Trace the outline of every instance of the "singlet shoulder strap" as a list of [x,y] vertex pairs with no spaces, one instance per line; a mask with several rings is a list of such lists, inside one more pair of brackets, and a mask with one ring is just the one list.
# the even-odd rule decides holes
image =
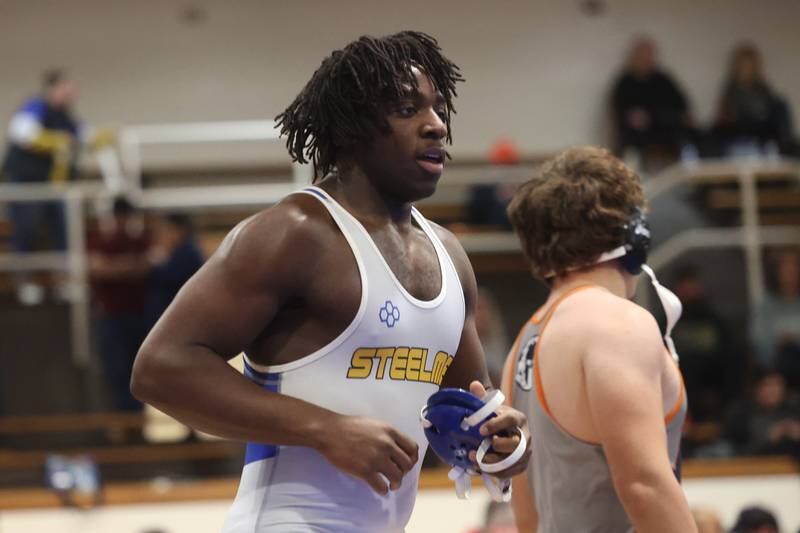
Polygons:
[[447,273],[450,273],[463,302],[465,302],[463,290],[457,268],[445,245],[430,222],[416,208],[412,206],[412,215],[413,219],[428,238],[437,254],[442,280],[442,289],[440,293],[440,297],[444,296],[449,288],[447,280]]
[[355,316],[348,326],[332,341],[310,354],[291,362],[275,365],[260,365],[252,361],[245,355],[245,360],[252,371],[255,371],[264,375],[274,375],[298,369],[315,361],[331,353],[353,333],[359,325],[366,311],[368,299],[369,284],[366,272],[365,263],[356,240],[357,232],[348,229],[344,209],[340,206],[320,188],[311,186],[294,192],[291,194],[304,194],[316,198],[326,209],[346,240],[354,257],[361,282],[361,297],[359,307]]
[[680,412],[685,400],[685,384],[682,372],[677,364],[671,356],[669,360],[673,363],[677,372],[679,381],[679,394],[674,404],[665,416],[665,424],[669,425]]
[[521,328],[506,358],[501,377],[501,387],[505,394],[509,404],[513,401],[514,383],[514,365],[522,339],[525,338],[532,326],[538,326],[541,334],[544,325],[560,303],[569,296],[581,290],[596,286],[591,284],[584,284],[571,289],[561,296],[545,311],[541,306]]
[[[592,288],[603,288],[594,284],[583,284],[572,288],[561,295],[546,309],[537,311],[531,319],[532,323],[538,326],[538,333],[540,341],[546,327],[559,305],[564,302],[567,298],[581,291]],[[534,352],[533,361],[533,376],[537,397],[539,404],[551,421],[565,433],[575,439],[579,440],[560,424],[553,414],[548,404],[542,383],[539,367],[539,362],[540,358],[539,351],[542,342],[537,342]],[[596,443],[583,441],[589,444],[595,445]]]
[[540,330],[543,329],[546,324],[552,316],[559,305],[569,297],[583,290],[593,288],[601,288],[600,286],[593,284],[582,284],[570,289],[561,295],[547,308],[541,307],[534,313],[530,320],[531,323],[540,326]]
[[314,197],[322,204],[329,213],[335,222],[355,251],[355,245],[353,241],[352,229],[347,222],[346,211],[326,192],[320,188],[315,186],[310,186],[297,191],[291,194],[302,194]]
[[308,186],[291,194],[306,194],[315,197],[323,203],[326,204],[332,204],[331,197],[327,193],[320,188],[315,186]]
[[361,234],[360,227],[354,217],[347,212],[341,205],[324,190],[315,186],[310,186],[297,191],[291,194],[303,194],[313,197],[323,205],[348,242],[355,257],[362,276],[362,281],[365,281],[364,277],[365,275],[364,265],[362,256],[363,250],[369,250],[368,242]]

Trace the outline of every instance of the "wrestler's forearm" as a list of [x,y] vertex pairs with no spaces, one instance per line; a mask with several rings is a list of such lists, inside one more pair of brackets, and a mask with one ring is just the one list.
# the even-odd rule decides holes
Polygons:
[[633,524],[635,530],[639,533],[684,533],[696,533],[697,529],[682,491],[672,472],[667,472],[649,475],[644,471],[636,478],[616,482],[618,494]]
[[283,445],[318,447],[322,438],[320,428],[336,418],[337,414],[307,402],[288,396],[267,391],[240,374],[210,349],[201,346],[181,347],[172,345],[158,346],[146,343],[137,357],[130,389],[136,397],[195,429],[229,439]]
[[530,488],[526,472],[513,478],[512,508],[514,513],[517,530],[521,533],[536,533],[538,528],[538,514],[533,494]]

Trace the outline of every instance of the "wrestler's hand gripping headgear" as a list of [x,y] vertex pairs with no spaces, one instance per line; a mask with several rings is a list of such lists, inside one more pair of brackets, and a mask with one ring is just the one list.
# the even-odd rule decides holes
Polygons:
[[[524,454],[527,444],[520,429],[520,443],[512,453],[497,463],[484,463],[485,454],[491,449],[491,436],[483,437],[478,431],[483,422],[495,416],[497,408],[506,400],[500,390],[491,391],[482,399],[464,389],[444,388],[430,396],[426,404],[422,408],[420,416],[425,433],[432,449],[441,459],[452,467],[448,475],[455,483],[458,497],[464,499],[468,498],[471,483],[470,476],[481,475],[493,499],[497,501],[509,501],[511,496],[511,479],[499,480],[489,475],[504,470],[517,462]],[[476,451],[477,470],[469,455],[471,451]]]

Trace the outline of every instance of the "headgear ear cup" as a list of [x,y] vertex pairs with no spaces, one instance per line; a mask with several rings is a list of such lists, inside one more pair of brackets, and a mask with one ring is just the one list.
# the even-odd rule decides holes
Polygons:
[[476,452],[478,464],[483,472],[482,477],[493,499],[500,501],[509,501],[511,493],[510,480],[495,480],[486,474],[499,472],[516,463],[523,455],[527,444],[524,438],[520,438],[520,443],[515,451],[498,463],[486,464],[483,460],[486,453],[491,448],[491,438],[480,436],[479,429],[482,423],[490,418],[496,416],[495,411],[504,402],[504,395],[498,390],[492,391],[483,400],[463,389],[444,388],[433,394],[421,410],[420,417],[426,436],[433,450],[443,461],[452,466],[449,476],[456,484],[456,490],[459,498],[467,498],[469,491],[469,476],[477,474],[469,455],[472,451]]
[[[426,405],[423,409],[424,431],[432,449],[443,461],[452,466],[458,466],[466,470],[473,466],[468,457],[470,451],[477,451],[483,439],[479,432],[479,424],[464,430],[461,426],[462,421],[484,406],[484,402],[474,395],[461,389],[452,389],[444,388],[430,396]],[[495,416],[493,412],[488,418]]]
[[620,258],[621,263],[627,272],[633,275],[639,275],[642,271],[642,265],[646,263],[651,241],[651,235],[649,225],[643,211],[639,208],[637,208],[624,228],[624,241],[625,255]]
[[625,270],[632,275],[637,275],[644,271],[648,275],[665,311],[667,318],[667,325],[664,337],[665,343],[673,359],[677,362],[679,358],[670,333],[682,314],[682,305],[679,298],[671,291],[659,283],[652,269],[646,263],[651,241],[651,235],[649,225],[644,211],[640,208],[636,208],[629,221],[624,227],[624,241],[622,246],[614,250],[601,254],[597,262],[618,259]]

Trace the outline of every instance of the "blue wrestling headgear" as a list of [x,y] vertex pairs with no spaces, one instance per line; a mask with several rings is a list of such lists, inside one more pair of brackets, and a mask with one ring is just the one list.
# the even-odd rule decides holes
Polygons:
[[497,463],[484,463],[483,459],[491,447],[491,437],[482,437],[479,432],[480,425],[485,421],[495,416],[495,411],[505,401],[502,392],[496,390],[488,394],[484,400],[465,390],[452,388],[444,388],[430,396],[420,415],[425,434],[433,450],[443,461],[452,466],[449,476],[456,484],[456,490],[459,498],[465,498],[469,496],[470,476],[479,474],[469,457],[470,452],[475,451],[477,455],[476,460],[485,483],[494,499],[500,501],[509,501],[511,494],[510,480],[496,480],[486,474],[502,471],[517,462],[525,452],[526,444],[525,439],[521,438],[517,449],[504,460]]

